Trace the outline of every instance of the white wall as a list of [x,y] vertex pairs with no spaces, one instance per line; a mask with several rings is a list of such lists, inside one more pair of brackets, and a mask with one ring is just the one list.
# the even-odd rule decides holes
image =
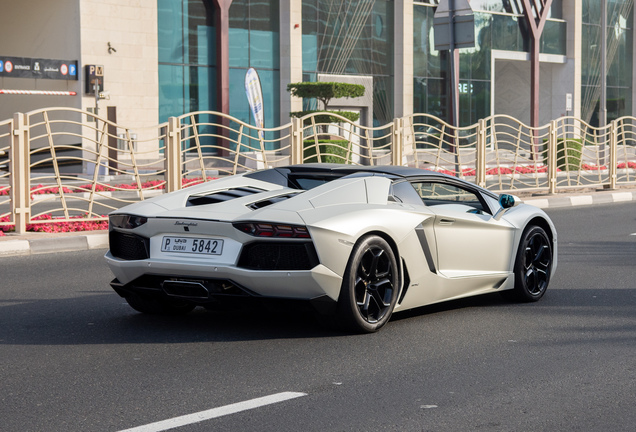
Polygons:
[[[158,53],[157,0],[81,0],[81,15],[82,65],[95,64],[104,66],[104,89],[110,93],[110,100],[100,101],[100,115],[105,114],[107,106],[116,106],[118,123],[129,128],[142,128],[158,125]],[[95,103],[94,97],[86,96],[82,98],[82,108],[94,107]],[[108,42],[117,52],[108,53]]]

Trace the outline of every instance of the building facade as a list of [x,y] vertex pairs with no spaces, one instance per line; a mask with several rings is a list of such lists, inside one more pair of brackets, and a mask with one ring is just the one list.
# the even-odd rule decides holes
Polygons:
[[[245,73],[250,66],[257,70],[262,84],[266,128],[290,122],[289,112],[316,107],[316,102],[293,99],[286,89],[288,83],[304,81],[337,81],[362,83],[368,89],[366,98],[353,104],[335,100],[333,105],[361,111],[361,122],[368,126],[388,124],[393,118],[423,112],[447,120],[449,112],[450,88],[448,52],[435,50],[433,18],[439,1],[387,0],[76,0],[17,2],[3,1],[3,12],[0,16],[0,58],[59,59],[77,62],[77,79],[43,79],[40,75],[14,77],[6,68],[0,69],[0,90],[35,90],[76,92],[75,96],[0,94],[0,119],[10,118],[13,114],[56,105],[84,110],[117,106],[117,122],[133,128],[151,127],[172,117],[195,111],[219,111],[253,124],[244,88]],[[530,75],[529,32],[520,0],[470,0],[475,20],[475,47],[459,49],[459,124],[465,127],[493,114],[506,114],[530,124]],[[540,42],[540,125],[567,114],[597,126],[601,88],[601,0],[553,0]],[[634,0],[607,0],[607,121],[634,113]],[[103,65],[104,87],[109,99],[101,101],[86,93],[86,65]]]

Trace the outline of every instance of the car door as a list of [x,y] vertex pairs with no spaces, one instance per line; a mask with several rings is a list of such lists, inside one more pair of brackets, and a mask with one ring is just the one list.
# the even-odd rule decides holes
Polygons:
[[514,227],[504,220],[496,220],[484,198],[480,193],[461,184],[452,182],[423,180],[411,182],[425,204],[435,215],[434,229],[436,240],[439,271],[442,275],[452,278],[457,277],[484,276],[490,274],[504,273],[509,271],[514,237]]

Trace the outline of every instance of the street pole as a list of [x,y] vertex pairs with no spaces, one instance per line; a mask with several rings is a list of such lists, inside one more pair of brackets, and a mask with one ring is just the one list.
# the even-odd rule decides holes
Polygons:
[[605,127],[607,123],[607,96],[606,92],[607,80],[607,0],[601,0],[601,79],[601,89],[600,102],[599,123],[599,127]]
[[[601,136],[607,136],[604,132],[605,128],[607,125],[607,94],[606,90],[607,84],[607,0],[601,0],[601,51],[601,89],[599,105],[599,132],[601,132]],[[605,164],[606,160],[606,143],[603,146],[602,164]],[[607,140],[602,140],[605,143]]]
[[97,79],[94,80],[95,104],[94,114],[95,126],[95,169],[96,175],[99,175],[99,165],[98,167],[99,155],[100,149],[98,144],[99,140],[98,115],[99,105],[98,107],[99,99],[99,84]]
[[459,60],[458,51],[456,58],[456,53],[454,35],[454,26],[455,4],[455,0],[449,0],[448,4],[449,8],[448,18],[449,40],[450,73],[451,81],[451,122],[454,134],[451,140],[451,147],[454,154],[456,176],[461,178],[461,172],[459,162],[458,134],[457,129],[459,125],[459,109],[458,86],[459,77],[458,74],[458,64]]

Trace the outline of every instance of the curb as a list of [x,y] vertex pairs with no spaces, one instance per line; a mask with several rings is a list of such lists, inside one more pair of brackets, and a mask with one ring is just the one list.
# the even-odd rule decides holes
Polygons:
[[543,209],[593,205],[636,201],[636,191],[624,191],[620,192],[600,192],[588,195],[578,195],[560,196],[556,195],[545,198],[534,198],[523,199],[524,203]]
[[0,241],[0,257],[7,256],[18,256],[51,253],[75,251],[98,249],[108,249],[108,233],[98,233],[57,236],[42,238],[34,238],[26,239],[22,238],[16,239],[9,239]]

